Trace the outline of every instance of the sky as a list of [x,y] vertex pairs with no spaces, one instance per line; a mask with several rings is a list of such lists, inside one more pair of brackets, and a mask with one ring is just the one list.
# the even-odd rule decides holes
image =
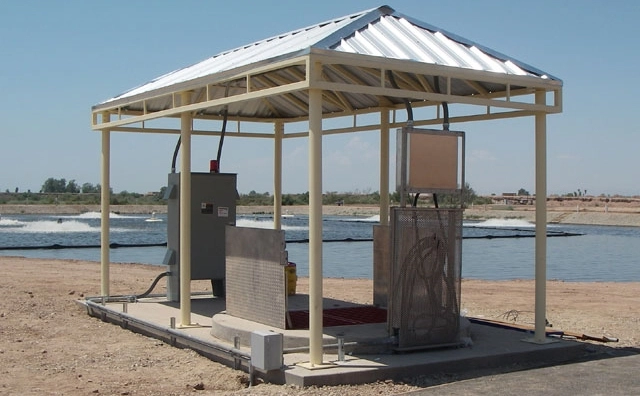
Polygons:
[[[640,195],[640,130],[638,121],[640,82],[640,2],[633,0],[500,1],[496,0],[398,0],[386,2],[362,0],[284,1],[195,1],[66,1],[1,0],[0,11],[0,191],[39,191],[47,178],[74,180],[78,183],[100,184],[100,134],[89,127],[92,106],[173,70],[188,66],[221,52],[299,28],[387,4],[399,12],[481,44],[533,66],[563,80],[563,113],[547,116],[548,194],[564,194],[579,191],[594,195]],[[534,120],[527,118],[451,125],[451,129],[466,131],[466,179],[478,194],[517,192],[521,187],[535,194]],[[113,133],[111,140],[111,186],[115,192],[155,192],[165,185],[177,136]],[[366,192],[379,191],[379,136],[376,131],[325,137],[323,144],[323,192]],[[238,192],[273,192],[273,145],[268,140],[225,139],[221,171],[238,174]],[[284,146],[284,193],[307,192],[307,139],[286,139]],[[194,138],[193,171],[208,171],[208,160],[216,157],[218,137]],[[392,191],[395,184],[393,162],[391,172]]]

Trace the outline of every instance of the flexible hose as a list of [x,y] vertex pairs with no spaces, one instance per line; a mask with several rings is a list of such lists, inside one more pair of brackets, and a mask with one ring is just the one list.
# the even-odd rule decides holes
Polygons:
[[[449,130],[449,114],[448,103],[446,102],[442,102],[444,116],[443,125],[443,130]],[[440,76],[435,76],[434,79],[434,83],[435,89],[437,93],[441,93],[440,88],[439,80]]]
[[[217,161],[218,171],[219,172],[221,168],[220,166],[220,162],[226,129],[227,122],[228,118],[228,107],[226,104],[223,109],[223,120],[218,148],[216,160]],[[229,86],[228,82],[225,89],[225,98],[228,97]]]
[[135,296],[137,300],[138,299],[143,298],[149,295],[153,290],[157,284],[160,279],[171,274],[170,272],[165,272],[160,274],[154,279],[154,280],[149,288],[143,293]]
[[176,167],[176,163],[177,157],[181,143],[181,136],[180,136],[176,144],[173,155],[171,166],[171,173],[175,173]]
[[[226,127],[228,115],[228,109],[226,105],[223,110],[223,123],[221,131],[221,136],[217,153],[217,157],[218,169],[220,168],[220,161],[222,149]],[[175,173],[176,167],[177,158],[181,144],[181,135],[176,144],[173,155],[172,159],[171,168],[171,173]],[[229,85],[227,84],[225,91],[225,97],[229,96],[228,95]]]
[[[405,105],[407,113],[408,121],[407,119],[407,124],[408,126],[412,126],[414,121],[412,107],[410,101],[406,98],[402,99]],[[392,71],[388,69],[387,74],[388,78],[393,88],[398,89],[399,89],[399,87],[396,82]]]

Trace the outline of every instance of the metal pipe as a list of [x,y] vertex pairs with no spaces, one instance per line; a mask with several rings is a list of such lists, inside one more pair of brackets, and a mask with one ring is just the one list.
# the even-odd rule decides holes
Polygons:
[[205,341],[196,337],[191,336],[178,329],[168,328],[143,321],[128,314],[112,311],[109,312],[94,301],[90,300],[86,300],[86,305],[89,315],[96,317],[108,316],[109,313],[120,321],[125,321],[129,323],[129,327],[136,326],[145,327],[156,333],[163,333],[169,336],[177,339],[181,339],[192,344],[196,344],[208,347],[218,352],[220,352],[232,357],[236,357],[245,361],[250,362],[251,356],[240,350],[234,348],[230,348],[225,345],[218,343],[209,341]]
[[400,176],[400,206],[402,208],[406,207],[407,193],[407,154],[408,156],[407,141],[408,137],[406,128],[402,128],[401,133],[401,137],[400,141],[401,147],[400,152],[401,158],[400,169],[401,167]]
[[[239,350],[240,350],[240,337],[236,335],[233,340],[234,342],[234,349]],[[239,358],[234,358],[234,369],[239,369],[241,363]]]
[[343,337],[339,337],[338,340],[338,361],[342,362],[345,360],[344,349],[344,343],[345,345],[344,339]]
[[309,232],[309,329],[310,365],[321,365],[323,360],[322,341],[323,292],[322,287],[323,276],[322,271],[322,147],[322,91],[318,89],[309,89],[309,96]]
[[389,109],[384,108],[380,114],[381,119],[380,140],[380,187],[379,185],[380,197],[379,211],[380,217],[380,225],[385,226],[389,224],[389,143]]
[[[180,276],[180,310],[181,326],[191,326],[191,231],[191,139],[192,117],[189,112],[181,112],[181,142],[182,148],[180,168]],[[181,97],[181,106],[189,105],[190,97],[190,92],[182,92]]]
[[[535,232],[536,236],[535,243],[535,327],[534,342],[543,343],[546,339],[545,326],[546,328],[546,257],[547,249],[546,238],[547,220],[546,207],[547,185],[546,118],[546,113],[539,112],[535,116],[535,148],[536,158],[535,162],[536,166],[536,215]],[[544,104],[546,101],[546,91],[537,90],[535,94],[535,100],[536,104]]]
[[[109,216],[110,210],[110,131],[106,129],[102,130],[101,155],[101,293],[104,297],[109,295],[109,285],[110,281],[109,270],[110,258],[109,253],[110,225],[110,220]],[[110,122],[110,116],[108,112],[102,112],[102,122]]]
[[[309,346],[302,346],[298,347],[294,347],[282,349],[284,354],[293,353],[297,353],[309,351]],[[338,348],[339,348],[339,343],[335,343],[333,344],[323,344],[322,347],[323,349]],[[343,341],[342,345],[343,347],[352,346],[357,346],[359,342],[344,342],[344,338]],[[338,341],[340,340],[339,338]]]

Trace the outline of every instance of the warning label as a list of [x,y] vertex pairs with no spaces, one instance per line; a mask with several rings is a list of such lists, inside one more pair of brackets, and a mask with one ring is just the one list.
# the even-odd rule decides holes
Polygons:
[[201,213],[204,214],[213,214],[213,203],[207,203],[203,202],[202,204],[201,202]]
[[218,217],[225,217],[225,218],[229,216],[229,208],[227,207],[218,207],[217,211],[218,215]]

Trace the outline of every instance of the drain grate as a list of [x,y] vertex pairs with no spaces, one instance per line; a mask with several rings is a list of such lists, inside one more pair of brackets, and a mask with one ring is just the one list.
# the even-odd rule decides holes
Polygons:
[[[328,309],[323,310],[323,327],[329,327],[351,325],[357,325],[379,323],[386,323],[387,319],[387,310],[371,306],[364,306],[362,307],[355,307]],[[291,325],[286,328],[294,330],[309,329],[309,310],[289,311]]]

